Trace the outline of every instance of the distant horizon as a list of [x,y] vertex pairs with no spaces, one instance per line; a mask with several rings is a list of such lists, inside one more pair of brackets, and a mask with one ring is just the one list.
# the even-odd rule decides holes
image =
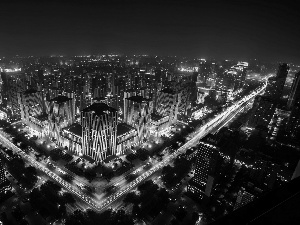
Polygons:
[[91,54],[88,53],[84,54],[53,54],[29,55],[31,54],[25,55],[19,55],[19,54],[8,56],[0,56],[0,61],[2,57],[3,59],[8,58],[29,58],[33,57],[34,58],[53,57],[78,57],[99,56],[103,55],[107,56],[112,55],[117,55],[121,57],[127,56],[130,57],[138,56],[149,57],[156,57],[154,56],[163,57],[172,57],[185,58],[188,60],[199,60],[204,59],[208,61],[222,61],[226,60],[231,61],[243,61],[256,60],[260,62],[267,63],[282,63],[293,64],[296,66],[300,66],[300,61],[298,62],[293,61],[289,60],[274,60],[259,58],[247,58],[249,59],[242,58],[238,58],[234,57],[230,58],[223,58],[207,57],[201,56],[203,57],[198,57],[175,55],[169,55],[149,54],[143,53],[139,54],[113,53],[97,53]]

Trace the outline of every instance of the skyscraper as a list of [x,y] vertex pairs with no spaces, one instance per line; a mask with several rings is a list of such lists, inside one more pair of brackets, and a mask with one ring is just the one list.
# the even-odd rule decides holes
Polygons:
[[235,210],[251,202],[255,199],[255,195],[254,195],[247,191],[246,190],[243,186],[239,191],[237,197],[236,202],[234,206],[234,210]]
[[2,200],[1,197],[3,197],[3,193],[4,194],[9,190],[11,189],[11,185],[9,181],[6,177],[5,174],[5,170],[2,164],[1,159],[0,161],[0,201]]
[[249,126],[254,128],[258,126],[261,126],[267,128],[275,111],[276,106],[273,100],[268,97],[264,96],[256,96],[255,99],[253,106],[253,113],[248,123]]
[[195,173],[193,179],[189,183],[188,187],[188,191],[192,193],[200,199],[201,199],[205,196],[209,197],[211,193],[213,187],[215,183],[216,174],[217,174],[219,167],[222,163],[220,163],[222,159],[219,150],[219,148],[213,145],[204,142],[200,142],[198,148],[199,148],[198,152],[196,156]]
[[48,112],[49,124],[49,133],[51,138],[54,138],[54,140],[58,145],[62,145],[63,143],[63,139],[61,135],[62,129],[71,125],[75,122],[75,117],[73,108],[74,104],[73,103],[74,99],[70,98],[66,96],[59,96],[50,100]]
[[81,111],[82,135],[82,151],[84,155],[87,155],[94,159],[96,162],[102,161],[110,155],[116,155],[117,145],[116,139],[117,137],[117,110],[111,107],[104,103],[95,103],[90,106],[86,108]]
[[296,100],[300,98],[300,72],[296,73],[294,78],[293,83],[291,87],[291,90],[289,96],[287,105],[288,109],[291,109],[294,105]]
[[126,123],[136,128],[138,137],[138,143],[142,143],[148,138],[150,133],[149,130],[151,115],[153,108],[152,100],[145,98],[141,96],[132,96],[130,97],[125,99],[125,102],[128,108],[127,107],[127,112],[126,116],[128,117],[124,118],[125,119]]
[[289,70],[289,66],[285,63],[281,64],[280,64],[278,69],[277,72],[276,77],[272,77],[268,79],[268,85],[265,92],[265,95],[269,97],[274,101],[279,101],[282,95],[283,90],[284,86]]

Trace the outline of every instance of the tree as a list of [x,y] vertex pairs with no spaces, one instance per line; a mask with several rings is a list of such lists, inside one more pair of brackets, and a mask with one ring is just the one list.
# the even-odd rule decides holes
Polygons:
[[134,193],[136,192],[129,192],[125,197],[123,200],[124,203],[126,204],[131,203],[135,204],[139,203],[139,196]]
[[71,204],[71,205],[75,203],[76,201],[71,193],[64,193],[63,196],[65,203],[70,204]]

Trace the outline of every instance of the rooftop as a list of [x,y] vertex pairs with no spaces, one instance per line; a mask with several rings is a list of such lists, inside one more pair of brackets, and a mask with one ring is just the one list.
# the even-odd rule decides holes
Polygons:
[[111,107],[104,103],[93,103],[93,104],[86,108],[81,111],[84,112],[89,112],[94,113],[98,115],[100,115],[107,114],[107,110],[109,112],[117,112],[117,110],[116,109]]
[[131,126],[125,123],[121,123],[117,125],[117,136],[119,136],[128,132],[135,129],[136,128],[134,128]]
[[41,121],[49,120],[48,119],[48,114],[46,113],[45,113],[35,116],[35,118]]
[[97,97],[93,98],[93,100],[97,101],[106,100],[104,97]]
[[157,114],[153,113],[151,115],[151,119],[155,121],[157,121],[161,119],[162,118],[164,117],[161,116]]
[[132,96],[128,98],[126,98],[126,99],[136,102],[141,103],[146,101],[150,101],[150,99],[142,97],[143,96]]
[[70,100],[73,99],[66,96],[58,96],[50,100],[52,102],[53,101],[57,103],[62,103]]
[[27,89],[25,92],[24,90],[24,94],[32,94],[38,92],[37,90],[30,88],[32,89]]
[[72,125],[65,128],[62,130],[66,130],[72,133],[73,133],[78,136],[82,136],[82,126],[79,124],[77,123],[76,123],[72,124]]
[[171,94],[175,94],[175,91],[174,90],[169,88],[164,88],[166,89],[161,90],[161,92]]

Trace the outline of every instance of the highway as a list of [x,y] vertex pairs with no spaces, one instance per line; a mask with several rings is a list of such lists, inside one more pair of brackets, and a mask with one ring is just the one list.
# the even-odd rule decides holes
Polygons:
[[167,165],[180,154],[184,153],[188,149],[198,144],[199,140],[207,135],[208,133],[213,132],[218,129],[225,124],[232,118],[256,96],[262,93],[266,87],[266,83],[264,86],[255,91],[251,94],[238,101],[215,117],[206,124],[201,127],[196,132],[192,133],[195,135],[187,142],[163,160],[155,165],[150,169],[142,174],[133,181],[123,186],[116,192],[105,199],[101,201],[96,200],[90,197],[85,194],[80,190],[69,183],[65,181],[46,167],[37,161],[32,157],[23,152],[23,151],[12,143],[5,137],[5,133],[0,132],[0,142],[9,147],[27,161],[31,163],[31,165],[42,171],[62,186],[77,196],[90,206],[93,209],[97,211],[101,211],[107,208],[111,204],[149,177],[162,168]]

